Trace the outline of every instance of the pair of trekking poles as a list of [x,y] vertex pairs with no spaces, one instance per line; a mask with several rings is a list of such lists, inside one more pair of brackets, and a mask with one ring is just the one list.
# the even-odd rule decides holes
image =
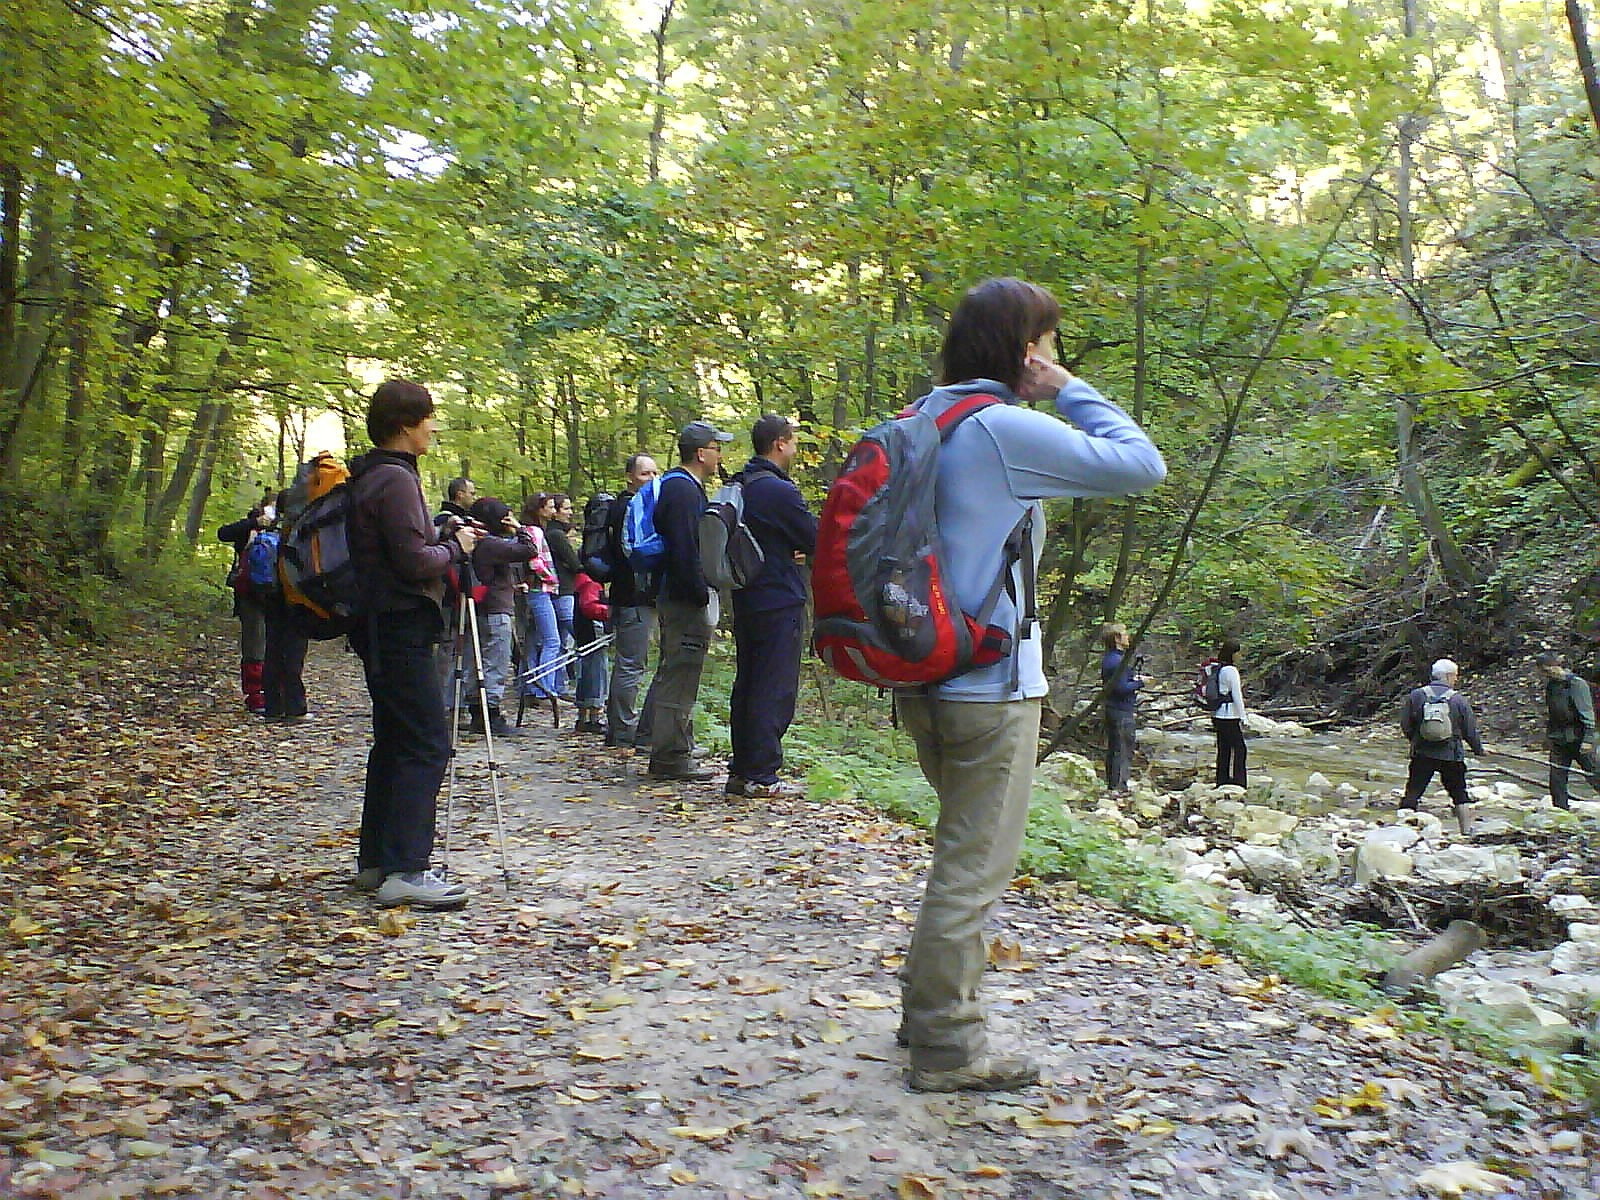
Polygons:
[[552,703],[555,722],[559,727],[559,697],[545,680],[552,673],[560,671],[609,646],[614,641],[614,634],[608,631],[581,647],[574,647],[564,651],[559,655],[526,668],[517,674],[515,681],[519,697],[516,725],[521,726],[527,702],[531,698],[526,689],[536,683],[544,689]]
[[[511,882],[507,853],[501,791],[500,765],[497,756],[484,670],[477,606],[472,594],[474,582],[470,562],[461,565],[460,587],[454,625],[452,668],[452,695],[450,707],[450,748],[444,829],[440,857],[441,872],[448,877],[461,727],[457,719],[465,680],[466,649],[470,643],[479,718],[483,728],[497,833],[500,866],[503,882],[509,893]],[[615,635],[606,633],[585,646],[539,664],[515,677],[519,695],[527,682],[540,678],[610,644]],[[519,700],[518,725],[522,716],[522,705]]]

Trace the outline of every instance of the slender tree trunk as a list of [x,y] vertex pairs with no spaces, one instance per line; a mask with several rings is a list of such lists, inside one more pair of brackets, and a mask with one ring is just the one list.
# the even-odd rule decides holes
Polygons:
[[649,180],[653,183],[659,180],[666,118],[666,101],[669,73],[666,51],[668,30],[673,16],[675,0],[666,0],[659,23],[652,33],[655,51],[655,75],[653,83],[652,112],[647,167]]
[[[1434,546],[1448,582],[1456,592],[1473,592],[1479,581],[1479,574],[1465,555],[1449,529],[1427,483],[1420,454],[1416,408],[1409,396],[1395,397],[1395,420],[1397,465],[1401,491],[1423,531]],[[1396,199],[1402,296],[1400,302],[1403,317],[1416,285],[1414,237],[1411,198],[1413,171],[1412,149],[1417,133],[1417,118],[1409,113],[1401,118],[1398,145],[1398,166],[1396,176]],[[1419,0],[1403,0],[1403,28],[1408,41],[1417,35]]]
[[1592,120],[1600,134],[1600,77],[1597,73],[1593,52],[1589,40],[1580,0],[1566,0],[1565,9],[1569,31],[1583,82],[1585,94]]
[[[8,375],[14,358],[20,294],[22,253],[21,238],[23,195],[22,178],[19,169],[11,163],[0,162],[0,379]],[[0,394],[0,408],[9,407],[10,398]]]
[[193,490],[190,496],[184,527],[185,538],[192,548],[198,545],[203,527],[205,512],[211,493],[215,467],[221,449],[225,442],[233,411],[231,403],[224,401],[219,404],[211,430],[203,448]]
[[91,314],[87,274],[80,262],[72,267],[72,280],[67,318],[68,326],[67,362],[68,380],[66,404],[63,425],[63,446],[60,481],[62,493],[69,495],[75,493],[80,483],[83,455],[87,440],[87,418],[90,406],[89,387],[90,326]]
[[579,396],[574,374],[569,371],[564,373],[563,380],[567,458],[567,494],[574,497],[579,495],[583,477],[581,437],[582,427]]

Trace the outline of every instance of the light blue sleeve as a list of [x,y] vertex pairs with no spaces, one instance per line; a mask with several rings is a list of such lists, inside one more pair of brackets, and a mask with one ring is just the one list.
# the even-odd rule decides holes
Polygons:
[[995,437],[1013,495],[1022,501],[1063,496],[1086,497],[1126,496],[1158,485],[1166,476],[1165,461],[1151,440],[1120,407],[1108,400],[1087,382],[1074,377],[1058,392],[1054,406],[1065,422],[1016,405],[984,412],[984,424]]

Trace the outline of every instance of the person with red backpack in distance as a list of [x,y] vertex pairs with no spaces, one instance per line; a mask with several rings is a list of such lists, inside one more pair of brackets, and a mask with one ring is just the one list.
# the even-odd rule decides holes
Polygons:
[[[999,658],[935,685],[896,692],[898,719],[915,741],[920,767],[937,794],[940,808],[926,888],[900,978],[903,1015],[899,1039],[909,1047],[911,1089],[920,1091],[1009,1090],[1037,1082],[1039,1066],[1028,1056],[998,1054],[990,1048],[978,995],[987,960],[984,921],[1013,878],[1028,813],[1046,680],[1031,585],[1041,551],[1044,497],[1119,497],[1148,489],[1165,479],[1166,465],[1152,441],[1121,409],[1053,360],[1053,347],[1061,308],[1043,287],[1012,278],[992,278],[969,289],[951,317],[942,348],[942,384],[917,404],[934,419],[982,394],[995,400],[956,423],[938,455],[934,498],[948,584],[964,613],[989,612],[993,628],[1012,631]],[[1030,410],[1027,402],[1052,404],[1055,414]]]
[[1417,810],[1422,795],[1436,772],[1454,804],[1458,825],[1463,838],[1471,833],[1472,821],[1463,742],[1481,757],[1487,752],[1478,734],[1473,710],[1464,696],[1454,690],[1458,675],[1458,664],[1446,658],[1432,663],[1430,684],[1411,690],[1400,711],[1401,730],[1412,745],[1404,793],[1399,806],[1401,810]]
[[277,515],[270,491],[244,518],[220,527],[217,534],[218,540],[233,545],[235,559],[226,579],[233,593],[234,614],[240,623],[240,684],[246,708],[251,714],[264,715],[266,707],[263,675],[265,654],[266,628],[263,606],[252,592],[246,555],[256,532],[272,527]]
[[1219,787],[1227,785],[1247,787],[1247,747],[1244,735],[1246,711],[1241,678],[1235,661],[1241,649],[1239,642],[1230,638],[1220,645],[1214,664],[1207,667],[1214,675],[1217,706],[1212,711],[1213,730],[1216,737],[1215,785]]

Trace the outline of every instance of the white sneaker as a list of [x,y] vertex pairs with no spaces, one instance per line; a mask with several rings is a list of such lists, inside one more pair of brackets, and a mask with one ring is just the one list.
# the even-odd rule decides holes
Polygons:
[[432,870],[390,874],[375,893],[379,907],[391,907],[404,904],[427,909],[453,909],[463,907],[468,899],[467,889],[461,884],[451,882]]

